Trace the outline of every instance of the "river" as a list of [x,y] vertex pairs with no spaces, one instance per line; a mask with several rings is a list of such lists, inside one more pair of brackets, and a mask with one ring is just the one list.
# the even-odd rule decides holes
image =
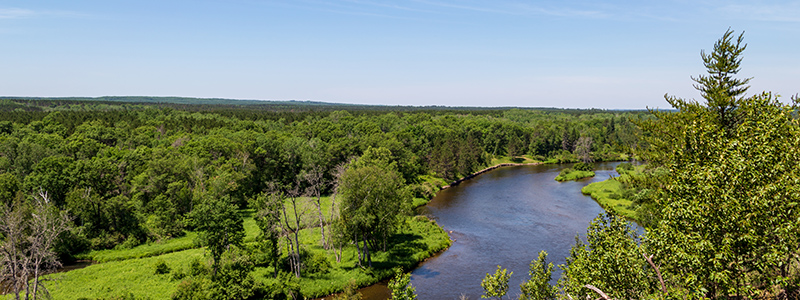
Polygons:
[[[563,265],[577,234],[584,234],[591,220],[605,211],[590,197],[581,194],[580,189],[591,182],[601,181],[618,174],[612,169],[619,163],[597,163],[596,176],[588,179],[561,183],[554,180],[560,171],[570,165],[548,165],[504,167],[489,172],[438,193],[425,208],[425,213],[432,217],[448,232],[454,241],[451,247],[438,255],[427,260],[412,272],[412,283],[420,300],[437,299],[459,299],[462,294],[471,299],[479,299],[483,291],[480,284],[487,272],[494,273],[498,264],[513,272],[509,285],[509,297],[518,298],[519,286],[528,277],[529,262],[537,258],[540,249],[548,252],[548,261]],[[388,291],[384,283],[364,289],[364,299],[372,300],[385,299]],[[555,268],[554,281],[560,276],[560,270]]]

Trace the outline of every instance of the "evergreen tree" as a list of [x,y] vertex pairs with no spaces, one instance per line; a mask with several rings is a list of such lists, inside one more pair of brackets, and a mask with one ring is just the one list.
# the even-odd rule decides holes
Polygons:
[[709,75],[701,75],[696,78],[691,78],[697,83],[693,86],[701,92],[702,97],[706,100],[707,108],[716,115],[717,122],[725,128],[729,128],[737,122],[736,111],[739,102],[750,86],[746,86],[752,78],[739,79],[732,77],[739,72],[742,59],[741,55],[747,45],[743,43],[743,33],[733,40],[734,32],[728,29],[721,38],[715,43],[713,51],[709,56],[701,50],[701,57]]

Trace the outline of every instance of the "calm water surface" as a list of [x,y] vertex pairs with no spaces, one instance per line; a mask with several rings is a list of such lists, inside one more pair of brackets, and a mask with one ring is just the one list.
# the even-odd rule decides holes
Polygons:
[[[601,181],[618,174],[612,169],[619,163],[601,163],[596,165],[596,177],[584,180],[560,183],[554,180],[559,171],[571,165],[550,165],[507,167],[494,170],[439,193],[426,207],[427,214],[434,218],[450,235],[454,241],[451,247],[439,255],[428,260],[412,272],[412,282],[420,299],[457,299],[463,294],[472,299],[479,299],[483,291],[480,284],[486,273],[495,271],[497,264],[513,272],[509,286],[509,295],[515,298],[519,295],[519,284],[528,277],[528,267],[531,260],[536,259],[539,251],[544,250],[548,252],[548,260],[558,264],[564,263],[577,234],[584,234],[590,221],[604,210],[589,197],[581,194],[579,189],[592,182]],[[553,278],[558,278],[560,272],[557,267]],[[378,297],[371,299],[386,299]]]

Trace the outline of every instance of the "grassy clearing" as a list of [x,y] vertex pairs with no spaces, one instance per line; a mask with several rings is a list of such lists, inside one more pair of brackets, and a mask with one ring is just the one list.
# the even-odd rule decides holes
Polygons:
[[594,177],[596,172],[590,171],[585,171],[570,169],[566,169],[554,179],[561,182],[566,181],[577,180],[585,178]]
[[171,274],[155,275],[155,263],[163,259],[173,271],[177,268],[185,268],[195,258],[204,259],[204,249],[191,249],[152,257],[109,262],[97,264],[64,273],[59,273],[47,276],[58,280],[47,283],[53,299],[75,299],[84,298],[95,299],[100,298],[104,299],[121,298],[130,295],[135,295],[137,299],[169,299],[181,281],[172,279]]
[[130,249],[119,249],[97,250],[76,255],[76,258],[82,260],[89,260],[102,263],[105,262],[118,261],[156,256],[173,252],[196,248],[194,241],[197,235],[197,232],[188,232],[182,237],[170,239],[159,243],[155,242],[140,245]]
[[[387,251],[373,253],[373,269],[357,267],[357,256],[355,247],[351,245],[344,248],[341,262],[337,263],[332,251],[322,249],[319,245],[320,236],[318,227],[301,230],[301,241],[308,250],[325,254],[332,267],[331,271],[324,274],[310,274],[300,280],[301,292],[307,297],[319,297],[342,291],[343,286],[351,279],[355,279],[359,286],[364,286],[378,282],[391,276],[394,267],[399,266],[409,269],[433,254],[447,248],[450,244],[449,236],[434,222],[422,216],[408,218],[399,233],[390,238]],[[138,299],[168,299],[175,291],[180,281],[173,279],[171,274],[177,270],[187,271],[190,262],[196,259],[206,260],[204,247],[150,257],[138,258],[95,264],[82,269],[51,275],[59,280],[48,285],[54,299],[103,298],[117,298],[133,294]],[[260,267],[254,273],[257,280],[271,281],[272,269]],[[155,275],[155,263],[163,259],[172,270],[170,274]]]
[[[163,241],[146,243],[129,249],[118,249],[96,250],[76,255],[76,258],[80,260],[89,260],[100,263],[150,257],[185,250],[199,248],[195,241],[198,232],[186,231],[184,236]],[[298,201],[298,209],[300,213],[301,224],[310,227],[318,226],[317,211],[315,206],[310,202],[308,198],[303,198]],[[245,235],[244,242],[246,243],[255,241],[260,231],[257,226],[253,216],[255,212],[253,209],[243,209],[239,212],[243,220],[243,226],[245,230]],[[331,196],[326,196],[321,198],[321,205],[323,214],[326,219],[330,219]],[[427,204],[428,200],[420,198],[415,198],[413,204],[415,207]],[[290,222],[293,220],[294,212],[290,205],[287,205],[287,213],[290,217]]]

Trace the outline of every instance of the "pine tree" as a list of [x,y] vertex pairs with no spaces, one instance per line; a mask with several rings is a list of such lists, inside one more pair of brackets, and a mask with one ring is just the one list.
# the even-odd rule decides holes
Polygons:
[[717,122],[728,130],[737,123],[736,110],[749,87],[748,83],[752,78],[741,79],[732,77],[739,72],[742,59],[741,55],[747,45],[743,43],[743,33],[738,36],[734,42],[733,38],[734,32],[728,29],[723,36],[714,45],[713,51],[709,56],[701,49],[701,57],[709,75],[701,75],[697,78],[691,77],[697,83],[693,86],[701,92],[702,97],[706,100],[708,109],[716,114]]

